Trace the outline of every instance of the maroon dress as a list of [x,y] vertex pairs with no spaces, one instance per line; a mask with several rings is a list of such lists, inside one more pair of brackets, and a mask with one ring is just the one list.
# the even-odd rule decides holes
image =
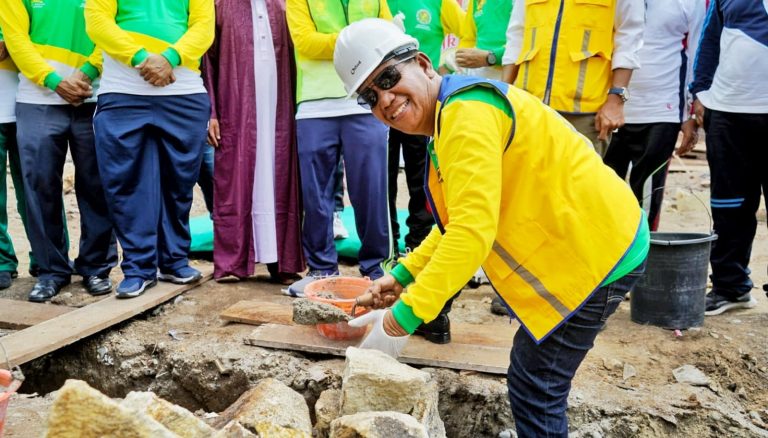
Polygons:
[[[257,139],[255,82],[258,72],[254,73],[253,23],[250,0],[216,0],[216,40],[203,60],[203,78],[210,97],[212,109],[211,118],[219,120],[221,137],[220,145],[215,154],[214,181],[214,278],[220,278],[231,275],[243,278],[253,274],[255,257],[251,214]],[[301,244],[301,212],[300,187],[295,132],[295,69],[293,51],[285,17],[285,0],[266,0],[277,65],[278,95],[275,140],[275,205],[277,237],[278,269],[280,273],[297,273],[305,270],[305,262]]]

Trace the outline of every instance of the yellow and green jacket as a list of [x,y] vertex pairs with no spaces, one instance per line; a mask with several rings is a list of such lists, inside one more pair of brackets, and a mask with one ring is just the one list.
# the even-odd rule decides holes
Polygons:
[[514,84],[538,97],[546,104],[558,111],[568,113],[595,113],[604,104],[612,79],[612,66],[611,61],[614,49],[614,27],[616,7],[616,0],[525,0],[525,13],[522,48],[516,63],[520,69]]
[[458,48],[476,48],[493,52],[496,58],[495,68],[501,68],[501,61],[504,53],[506,41],[506,32],[513,5],[513,0],[469,0],[467,11]]
[[393,308],[394,317],[407,331],[413,332],[420,323],[434,319],[448,299],[465,285],[481,264],[495,290],[533,338],[539,343],[572,315],[600,287],[623,277],[641,264],[647,255],[650,238],[647,223],[630,188],[595,153],[590,142],[553,110],[528,93],[500,82],[460,76],[445,76],[442,81],[436,110],[434,143],[429,146],[428,197],[437,226],[417,249],[399,263],[391,273],[407,289]]
[[77,68],[93,80],[99,77],[102,61],[100,52],[85,32],[84,5],[83,0],[1,0],[0,5],[0,26],[3,30],[6,45],[16,65],[22,74],[17,97],[18,102],[42,104],[67,104],[64,100],[53,92],[64,77],[70,76]]
[[199,73],[200,60],[213,42],[215,30],[215,15],[213,0],[88,0],[85,13],[88,33],[105,53],[126,65],[135,66],[141,63],[151,53],[160,54],[166,58],[174,68],[181,65]]
[[465,14],[456,0],[388,0],[388,5],[391,13],[395,16],[401,12],[404,16],[405,30],[407,34],[417,39],[419,43],[419,50],[428,55],[433,64],[433,68],[437,70],[440,63],[442,45],[446,35],[451,34],[461,38],[463,22],[465,18]]
[[332,98],[345,98],[347,94],[341,80],[336,73],[333,63],[333,54],[338,33],[348,24],[364,18],[375,18],[392,19],[386,0],[287,0],[286,13],[289,31],[294,44],[297,63],[297,103]]
[[[15,122],[15,106],[16,94],[18,86],[18,71],[10,56],[4,60],[0,62],[0,124]],[[4,42],[2,29],[0,26],[0,42]]]

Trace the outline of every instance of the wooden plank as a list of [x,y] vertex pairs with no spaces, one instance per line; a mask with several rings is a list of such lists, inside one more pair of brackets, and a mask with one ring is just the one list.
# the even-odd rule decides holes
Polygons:
[[[506,374],[509,362],[509,353],[516,327],[482,326],[465,324],[454,324],[452,328],[452,343],[444,345],[436,345],[416,336],[411,337],[399,360],[405,363],[424,366],[430,366],[483,372],[495,374]],[[359,345],[360,340],[348,341],[336,341],[327,339],[319,335],[314,327],[292,325],[265,324],[255,329],[245,340],[246,344],[255,346],[315,353],[343,356],[347,347]],[[463,343],[471,340],[478,341],[483,343]]]
[[[162,282],[139,297],[118,300],[114,295],[97,302],[56,317],[2,338],[2,343],[7,351],[12,365],[20,365],[75,342],[128,319],[165,302],[211,279],[214,267],[208,265],[198,267],[203,275],[201,281],[185,285]],[[5,367],[5,363],[0,363],[0,368]]]
[[73,308],[61,305],[32,303],[27,301],[4,299],[0,299],[0,328],[4,329],[19,330],[32,326],[67,313],[73,310]]
[[257,325],[272,323],[287,325],[292,325],[292,307],[290,303],[281,303],[262,300],[245,300],[237,303],[224,310],[219,316],[226,321]]

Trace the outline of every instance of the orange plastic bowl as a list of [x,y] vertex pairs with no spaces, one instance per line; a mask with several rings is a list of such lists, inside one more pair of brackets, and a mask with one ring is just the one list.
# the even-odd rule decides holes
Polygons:
[[[310,282],[303,291],[307,299],[333,305],[350,314],[356,298],[364,293],[371,286],[372,281],[364,278],[350,277],[331,277]],[[334,340],[352,340],[362,338],[365,334],[368,327],[350,327],[347,322],[339,322],[327,324],[317,324],[318,333],[322,336]],[[355,310],[355,317],[362,315],[369,311],[365,308],[360,307]],[[317,296],[323,292],[331,293],[338,298],[328,298]]]

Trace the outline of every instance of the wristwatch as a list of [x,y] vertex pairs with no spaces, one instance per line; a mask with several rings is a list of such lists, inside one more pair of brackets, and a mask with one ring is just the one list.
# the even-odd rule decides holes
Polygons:
[[493,51],[489,51],[487,56],[486,59],[487,62],[489,66],[492,66],[496,64],[497,60],[496,56]]
[[628,89],[624,87],[613,87],[609,89],[608,94],[613,94],[617,95],[621,98],[622,102],[626,102],[629,100],[630,96]]

